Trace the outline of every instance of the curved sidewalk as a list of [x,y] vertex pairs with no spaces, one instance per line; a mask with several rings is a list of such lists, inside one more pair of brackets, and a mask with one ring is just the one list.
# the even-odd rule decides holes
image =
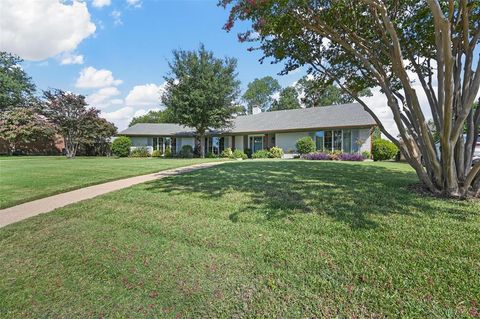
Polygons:
[[15,206],[0,210],[0,228],[8,225],[40,214],[49,212],[61,207],[111,192],[149,181],[193,171],[218,165],[225,162],[210,162],[166,170],[155,173],[127,178],[87,187],[32,201]]

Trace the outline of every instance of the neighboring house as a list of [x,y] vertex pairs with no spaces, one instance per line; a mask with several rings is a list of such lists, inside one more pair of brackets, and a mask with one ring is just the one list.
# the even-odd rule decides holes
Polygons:
[[[226,148],[238,149],[243,151],[248,148],[253,152],[275,146],[282,148],[285,153],[296,153],[296,140],[309,135],[316,143],[318,151],[341,151],[349,153],[356,153],[366,151],[371,151],[371,136],[376,123],[359,103],[300,109],[275,111],[235,117],[231,128],[221,131],[209,131],[204,141],[206,152],[219,154]],[[168,146],[173,151],[178,152],[185,145],[195,146],[195,133],[194,129],[175,124],[166,124],[140,123],[128,128],[118,134],[131,137],[133,147],[145,147],[151,152],[155,150],[165,150]]]

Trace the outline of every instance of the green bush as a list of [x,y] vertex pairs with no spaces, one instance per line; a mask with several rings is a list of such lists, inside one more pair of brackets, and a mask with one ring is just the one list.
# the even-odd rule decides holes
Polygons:
[[252,158],[252,150],[250,148],[246,148],[245,147],[244,152],[247,156],[248,158]]
[[172,147],[168,146],[165,148],[165,152],[164,156],[167,157],[172,157],[172,153],[171,148]]
[[248,158],[248,156],[243,152],[239,150],[236,150],[232,152],[231,158],[236,159],[242,159],[244,160]]
[[188,145],[183,145],[178,155],[179,157],[184,158],[193,158],[194,154],[194,151],[192,146]]
[[151,155],[153,157],[161,157],[163,155],[161,150],[154,150]]
[[276,147],[272,147],[269,151],[271,156],[269,157],[276,158],[282,158],[284,154],[284,152],[282,148]]
[[111,149],[112,153],[117,156],[120,157],[127,157],[130,153],[130,148],[132,145],[131,139],[128,137],[124,136],[120,136],[115,139],[112,144]]
[[231,148],[225,148],[222,152],[220,156],[220,157],[225,158],[229,158],[231,157],[233,153]]
[[306,136],[302,138],[301,137],[298,141],[297,139],[296,146],[297,152],[300,154],[306,154],[311,153],[316,151],[316,147],[315,143],[311,137]]
[[148,157],[151,155],[146,147],[138,147],[131,151],[130,156],[133,157]]
[[206,156],[206,158],[217,158],[218,156],[212,152],[208,152]]
[[362,155],[364,159],[370,159],[371,157],[371,153],[368,151],[364,151],[363,150]]
[[395,144],[388,140],[380,139],[373,141],[372,153],[374,161],[390,160],[396,156],[399,150]]
[[252,158],[256,159],[263,158],[269,158],[271,157],[271,153],[267,150],[258,150],[260,151],[256,151],[252,156]]

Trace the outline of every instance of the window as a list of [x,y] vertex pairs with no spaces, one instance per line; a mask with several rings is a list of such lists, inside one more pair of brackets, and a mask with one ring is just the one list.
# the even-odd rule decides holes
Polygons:
[[328,152],[332,151],[333,141],[333,132],[331,131],[325,131],[324,138],[324,150]]
[[220,155],[223,150],[225,145],[225,141],[224,137],[208,137],[205,142],[207,153],[212,153],[218,155]]
[[319,132],[315,132],[314,140],[316,144],[316,150],[319,151],[323,151],[324,149],[324,140],[325,132],[323,131],[317,131]]
[[263,136],[250,136],[249,139],[249,148],[251,149],[252,153],[256,153],[255,152],[263,149]]
[[352,153],[358,153],[359,151],[359,144],[358,146],[359,138],[359,131],[358,129],[354,129],[351,131],[352,139]]
[[351,141],[351,130],[343,130],[343,151],[347,153],[351,153],[352,152]]
[[153,139],[153,150],[157,150],[158,148],[158,139],[159,138],[155,137]]
[[333,131],[333,150],[336,151],[342,151],[342,131],[340,130],[335,130],[337,131]]

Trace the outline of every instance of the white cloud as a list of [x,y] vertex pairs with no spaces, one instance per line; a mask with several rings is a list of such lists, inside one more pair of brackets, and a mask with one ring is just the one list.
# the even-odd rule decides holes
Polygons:
[[88,95],[86,99],[87,103],[92,106],[98,108],[105,108],[113,104],[119,104],[123,103],[123,100],[119,99],[110,100],[112,97],[120,95],[120,91],[115,87],[105,87],[92,94]]
[[111,4],[111,0],[93,0],[92,4],[93,4],[94,7],[101,8],[105,6],[109,6]]
[[86,38],[95,32],[96,26],[91,20],[86,3],[73,0],[70,4],[57,0],[1,0],[0,37],[0,50],[14,53],[27,60],[40,61],[64,52],[72,51]]
[[122,13],[120,11],[116,10],[114,10],[113,12],[112,10],[111,16],[113,17],[114,25],[122,25],[123,23],[122,18],[121,20]]
[[132,107],[126,106],[114,111],[108,112],[102,111],[101,116],[109,121],[113,122],[117,127],[120,130],[127,128],[129,124],[133,117],[140,116],[145,114],[152,110],[154,111],[158,111],[158,108],[148,108],[144,109],[136,110]]
[[113,76],[112,72],[108,70],[104,69],[97,70],[93,67],[87,67],[80,71],[79,77],[76,82],[75,86],[78,88],[100,88],[110,86],[115,86],[120,84],[124,81],[120,80],[116,80]]
[[84,63],[84,59],[83,55],[74,54],[70,53],[66,53],[60,56],[60,62],[62,65],[75,64],[82,64]]
[[125,100],[125,104],[128,106],[139,107],[150,107],[157,106],[161,104],[161,96],[163,93],[165,87],[165,83],[160,85],[152,84],[148,84],[135,86],[128,94]]
[[127,0],[127,4],[130,6],[137,8],[140,8],[142,4],[141,0]]

